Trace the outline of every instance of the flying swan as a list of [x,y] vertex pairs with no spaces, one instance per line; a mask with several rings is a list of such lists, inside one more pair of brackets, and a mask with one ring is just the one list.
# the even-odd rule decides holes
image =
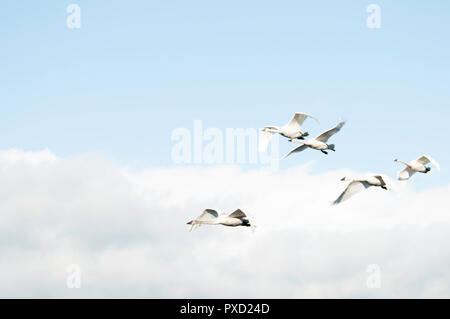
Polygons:
[[429,156],[425,155],[423,155],[417,159],[410,162],[405,162],[398,159],[393,160],[396,162],[402,163],[406,165],[406,168],[399,172],[398,175],[398,179],[401,180],[408,180],[411,176],[417,172],[423,173],[427,173],[432,169],[429,167],[424,166],[429,163],[430,163],[437,167],[438,170],[440,170],[440,166],[439,163]]
[[312,148],[320,151],[325,154],[328,154],[326,150],[330,150],[335,151],[335,144],[327,144],[328,139],[335,134],[340,131],[340,129],[345,125],[345,120],[331,129],[321,134],[315,138],[310,139],[306,141],[291,140],[295,142],[303,144],[291,150],[288,154],[283,157],[283,159],[289,156],[294,153],[303,151],[308,148]]
[[250,223],[248,218],[245,213],[238,209],[229,215],[225,214],[221,214],[219,215],[217,211],[212,209],[205,209],[202,214],[195,219],[186,224],[191,225],[190,232],[196,227],[194,226],[199,226],[203,224],[214,225],[221,225],[234,227],[239,226],[244,226],[248,227],[252,226]]
[[373,186],[380,187],[385,190],[389,190],[390,188],[388,185],[388,178],[385,176],[380,174],[378,175],[368,175],[364,178],[360,179],[353,179],[345,177],[340,180],[343,181],[348,181],[350,182],[344,191],[332,204],[336,205],[346,200],[363,190]]
[[316,118],[308,114],[304,113],[297,112],[289,123],[281,127],[271,126],[267,126],[262,129],[260,134],[259,149],[260,152],[264,152],[269,144],[273,134],[277,133],[292,140],[295,139],[304,139],[305,136],[309,136],[309,132],[302,132],[301,127],[303,123],[308,117],[313,119],[319,122]]

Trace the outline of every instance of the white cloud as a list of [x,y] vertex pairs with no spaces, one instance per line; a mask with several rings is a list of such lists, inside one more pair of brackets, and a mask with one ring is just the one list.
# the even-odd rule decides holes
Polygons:
[[[418,193],[408,186],[398,193],[371,188],[339,206],[328,205],[346,185],[338,179],[358,172],[342,171],[312,174],[309,164],[276,173],[263,170],[242,171],[237,167],[186,168],[178,167],[131,172],[98,155],[89,155],[64,159],[58,158],[48,151],[34,153],[12,150],[0,152],[0,297],[190,297],[273,297],[450,297],[450,253],[447,248],[450,237],[450,218],[446,200],[450,193],[450,186]],[[258,226],[253,234],[248,228],[202,227],[190,234],[186,222],[208,207],[230,212],[239,207],[254,216]],[[66,269],[71,263],[81,266],[81,289],[66,288]],[[381,289],[369,289],[366,284],[367,276],[366,269],[371,263],[381,266]],[[415,176],[411,183],[419,182],[425,176]]]

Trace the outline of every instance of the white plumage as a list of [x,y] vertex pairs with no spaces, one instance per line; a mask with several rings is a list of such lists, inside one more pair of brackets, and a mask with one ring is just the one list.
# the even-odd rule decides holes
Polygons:
[[344,181],[348,181],[350,182],[344,191],[340,195],[332,204],[335,205],[340,203],[350,198],[356,194],[370,187],[380,187],[386,190],[391,189],[390,182],[389,178],[385,175],[381,174],[374,175],[370,174],[363,178],[359,179],[353,179],[345,177],[340,180]]
[[402,170],[398,173],[398,179],[401,180],[407,180],[413,175],[417,172],[424,173],[428,173],[431,169],[430,167],[424,166],[429,163],[430,163],[434,165],[440,171],[440,167],[439,163],[429,156],[427,155],[423,155],[417,159],[410,162],[405,162],[398,159],[395,159],[396,162],[402,163],[406,165],[406,168]]
[[335,127],[328,130],[316,137],[305,141],[292,140],[292,142],[301,143],[302,145],[297,147],[293,149],[287,154],[283,158],[287,157],[294,153],[300,152],[308,148],[312,148],[320,151],[325,154],[328,154],[326,150],[330,150],[335,151],[335,144],[327,144],[329,138],[335,134],[340,131],[341,128],[345,125],[345,121],[338,123]]
[[295,139],[304,139],[304,137],[309,135],[309,132],[301,132],[301,127],[303,123],[308,117],[312,118],[318,122],[318,120],[309,114],[297,112],[289,123],[281,127],[273,126],[267,126],[262,129],[260,134],[259,147],[259,152],[264,152],[271,140],[273,134],[279,134],[292,140]]
[[246,214],[242,210],[238,209],[229,215],[225,214],[219,214],[216,210],[210,209],[205,209],[202,214],[193,220],[186,224],[191,225],[191,231],[197,226],[204,224],[213,225],[221,225],[234,227],[239,226],[244,226],[248,227],[252,226]]

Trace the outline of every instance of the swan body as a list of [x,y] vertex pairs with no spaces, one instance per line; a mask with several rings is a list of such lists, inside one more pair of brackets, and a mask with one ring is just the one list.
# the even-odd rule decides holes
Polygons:
[[398,173],[398,179],[401,180],[407,180],[413,175],[417,172],[426,174],[427,173],[431,170],[431,168],[424,165],[430,163],[437,167],[438,170],[440,170],[440,166],[439,163],[429,156],[425,155],[423,155],[417,159],[410,162],[406,162],[398,159],[393,160],[396,162],[402,163],[406,165],[407,166],[403,170]]
[[308,148],[319,150],[324,154],[328,154],[326,150],[335,151],[335,144],[327,144],[329,138],[335,134],[340,131],[341,128],[345,125],[345,121],[338,124],[334,127],[314,138],[304,141],[292,140],[292,142],[301,143],[302,145],[297,147],[293,149],[286,155],[283,158],[287,157],[294,153],[300,152]]
[[260,135],[259,151],[261,152],[265,151],[274,133],[275,134],[279,134],[291,140],[298,139],[304,139],[305,136],[309,136],[309,132],[304,132],[300,129],[303,123],[308,117],[313,119],[318,122],[318,120],[309,114],[297,112],[289,123],[281,127],[273,126],[267,126],[262,129]]
[[250,223],[248,218],[245,213],[238,209],[229,215],[225,214],[219,214],[216,210],[210,209],[205,209],[202,214],[195,219],[186,224],[191,225],[191,231],[196,227],[194,226],[199,226],[204,224],[211,225],[222,225],[231,227],[242,226],[248,227],[252,226]]
[[340,180],[350,182],[346,188],[336,200],[331,204],[336,205],[348,199],[361,191],[370,187],[381,187],[382,189],[389,190],[390,188],[389,184],[388,179],[385,175],[377,174],[379,175],[368,175],[364,178],[360,179],[353,179],[345,177]]

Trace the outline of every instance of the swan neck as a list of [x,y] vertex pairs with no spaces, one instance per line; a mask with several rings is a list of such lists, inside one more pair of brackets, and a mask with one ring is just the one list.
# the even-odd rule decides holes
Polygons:
[[211,225],[216,224],[216,221],[194,221],[194,224],[207,224]]

